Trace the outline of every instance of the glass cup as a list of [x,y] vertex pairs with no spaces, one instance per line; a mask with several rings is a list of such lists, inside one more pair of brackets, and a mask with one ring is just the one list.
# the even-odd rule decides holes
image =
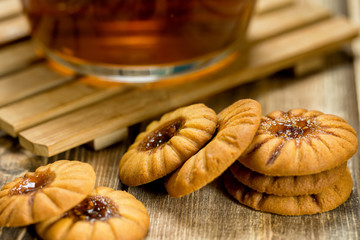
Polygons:
[[193,72],[210,66],[222,60],[241,47],[244,42],[246,30],[255,4],[255,0],[91,0],[22,0],[24,9],[31,25],[33,39],[39,49],[49,58],[79,73],[98,77],[114,81],[127,82],[149,82]]

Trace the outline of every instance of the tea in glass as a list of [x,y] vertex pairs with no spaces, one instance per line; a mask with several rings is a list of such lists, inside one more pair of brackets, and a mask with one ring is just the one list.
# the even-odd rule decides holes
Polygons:
[[24,8],[32,28],[32,36],[37,45],[46,55],[56,61],[81,73],[103,77],[117,81],[155,81],[162,78],[194,71],[215,63],[228,55],[243,44],[247,27],[255,4],[255,0],[106,0],[22,0]]

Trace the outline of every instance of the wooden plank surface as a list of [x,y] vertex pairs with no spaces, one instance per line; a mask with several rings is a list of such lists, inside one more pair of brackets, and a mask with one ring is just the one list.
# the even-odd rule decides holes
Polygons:
[[[200,96],[208,96],[260,77],[266,76],[279,70],[293,65],[300,60],[310,56],[319,54],[323,51],[327,51],[352,38],[357,35],[357,29],[348,25],[344,18],[333,18],[294,32],[277,37],[259,44],[250,50],[248,62],[240,58],[214,74],[206,75],[201,78],[197,77],[195,81],[189,81],[180,85],[158,88],[138,88],[132,91],[81,109],[26,130],[20,133],[20,141],[21,145],[37,154],[44,156],[52,156],[66,150],[92,140],[96,138],[155,116],[175,108],[198,100]],[[150,112],[147,106],[153,106]],[[328,29],[333,29],[329,34]],[[348,35],[347,39],[342,38]],[[274,52],[274,48],[279,49]],[[83,119],[87,119],[84,123]]]
[[29,41],[23,41],[5,47],[0,49],[0,63],[1,61],[0,70],[0,77],[12,73],[30,65],[31,64],[39,60],[39,56],[37,55],[31,42]]
[[297,1],[295,0],[274,0],[268,1],[264,0],[260,1],[258,0],[257,3],[255,14],[261,15],[266,13],[280,9],[284,7],[287,7],[295,3]]
[[256,16],[252,22],[249,28],[248,37],[253,45],[254,44],[274,36],[278,36],[281,34],[312,24],[316,22],[330,17],[331,16],[330,12],[326,9],[312,6],[311,4],[298,2],[297,4],[293,4],[287,7],[285,7],[273,12]]
[[99,137],[88,143],[88,147],[89,146],[96,151],[98,151],[110,146],[121,141],[125,141],[127,139],[128,135],[128,128],[126,127],[124,128],[122,128],[104,136]]
[[23,38],[29,35],[30,31],[30,27],[28,22],[26,18],[22,15],[18,15],[13,18],[10,18],[0,22],[0,30],[1,28],[0,35],[0,44],[8,43],[17,39],[22,38]]
[[[128,139],[109,148],[98,152],[94,152],[85,146],[75,148],[50,158],[36,156],[19,146],[16,140],[11,138],[0,131],[0,183],[2,184],[24,174],[27,170],[33,170],[37,167],[61,159],[75,159],[89,163],[93,166],[97,175],[96,185],[127,190],[144,203],[150,214],[150,230],[146,238],[147,240],[162,239],[186,240],[191,239],[299,239],[313,240],[344,239],[360,239],[359,185],[360,175],[359,153],[348,162],[354,181],[353,193],[347,202],[335,210],[325,213],[311,216],[291,217],[286,217],[254,211],[237,203],[224,190],[221,177],[196,193],[177,199],[170,198],[166,193],[161,180],[144,186],[128,188],[120,184],[117,172],[117,166],[121,157],[138,132],[145,127],[146,120],[143,125],[134,127],[130,130]],[[261,79],[255,82],[248,83],[200,100],[218,112],[235,101],[242,98],[252,98],[258,100],[262,105],[264,114],[277,109],[286,110],[296,107],[302,107],[339,115],[345,119],[359,132],[359,102],[357,98],[360,94],[358,69],[359,55],[355,54],[354,59],[344,53],[336,53],[326,59],[326,66],[323,70],[298,78],[294,78],[286,73]],[[0,240],[12,239],[27,240],[38,239],[32,225],[26,228],[0,228]],[[337,13],[347,14],[347,12],[358,11],[351,16],[358,16],[360,9],[356,10],[353,6],[359,6],[357,0],[313,0],[313,2],[326,5]]]
[[21,0],[4,0],[0,1],[0,19],[3,19],[12,17],[18,15],[22,12]]
[[[4,107],[0,109],[0,128],[15,138],[18,132],[53,118],[90,104],[94,103],[125,91],[131,87],[126,85],[114,84],[103,82],[95,81],[85,78],[74,80],[66,84],[62,84],[73,79],[73,77],[60,75],[50,69],[41,67],[43,71],[50,71],[52,74],[42,72],[43,76],[28,76],[28,86],[20,89],[25,89],[31,92],[36,91],[30,87],[39,87],[46,88],[54,87],[55,84],[62,85],[44,92],[28,97],[20,101]],[[19,94],[15,94],[8,91],[3,98],[14,96],[19,96]],[[9,80],[10,84],[17,86],[15,81]],[[0,89],[3,82],[0,81]]]
[[[354,61],[354,65],[355,85],[358,93],[359,91],[360,93],[360,38],[357,38],[352,42],[351,46],[352,52],[355,56]],[[356,23],[359,27],[360,25],[360,2],[356,0],[349,0],[347,1],[349,8],[349,16],[352,22]],[[360,101],[360,95],[358,94],[357,98],[359,103]],[[359,113],[360,114],[360,105],[358,105]],[[360,115],[359,116],[360,119]]]
[[60,74],[52,70],[44,63],[39,63],[28,67],[13,74],[0,78],[0,106],[6,105],[27,97],[28,97],[40,92],[60,85],[71,80],[74,77]]

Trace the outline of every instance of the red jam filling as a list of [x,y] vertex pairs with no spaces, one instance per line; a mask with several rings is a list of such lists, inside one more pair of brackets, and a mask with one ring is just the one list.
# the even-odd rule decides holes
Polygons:
[[307,119],[289,119],[291,120],[280,122],[282,121],[266,121],[263,125],[266,129],[277,137],[279,137],[287,139],[295,139],[299,138],[304,137],[313,132],[315,128],[315,124],[309,120]]
[[32,172],[25,174],[21,181],[14,186],[10,191],[9,194],[12,195],[32,194],[39,190],[40,190],[48,185],[54,180],[55,176],[55,174],[51,172],[48,170],[49,171],[37,172]]
[[164,124],[144,138],[143,142],[139,145],[140,149],[140,150],[145,151],[151,150],[156,148],[168,142],[171,138],[177,134],[184,124],[184,120],[181,118],[179,118]]
[[66,217],[70,217],[77,221],[85,220],[86,221],[93,221],[97,220],[101,221],[105,221],[110,218],[114,217],[118,217],[120,216],[115,205],[112,200],[106,197],[102,196],[89,196],[76,206],[65,214]]

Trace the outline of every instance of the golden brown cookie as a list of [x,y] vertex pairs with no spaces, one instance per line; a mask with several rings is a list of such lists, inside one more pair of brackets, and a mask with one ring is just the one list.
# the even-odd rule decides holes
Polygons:
[[23,226],[38,222],[63,213],[82,201],[93,189],[95,182],[95,173],[91,165],[77,161],[60,160],[48,165],[37,168],[35,172],[28,172],[23,177],[17,178],[12,182],[5,184],[0,191],[0,226],[14,227],[19,226]]
[[217,118],[215,112],[203,104],[196,104],[180,108],[172,112],[163,115],[159,121],[154,121],[147,126],[146,131],[139,134],[134,142],[129,148],[120,161],[119,168],[119,174],[121,182],[130,186],[135,186],[151,182],[170,173],[182,165],[182,163],[195,153],[205,144],[210,140],[216,129]]
[[263,192],[268,194],[272,194],[280,196],[291,196],[306,195],[318,193],[335,184],[346,172],[347,164],[345,163],[333,169],[316,174],[299,176],[276,177],[264,175],[250,170],[238,162],[235,162],[230,168],[233,175],[238,181],[247,186],[259,192]]
[[226,188],[231,195],[241,203],[256,210],[283,215],[309,215],[329,211],[339,206],[347,200],[351,194],[353,183],[348,168],[345,174],[337,183],[317,194],[305,195],[290,197],[280,196],[258,192],[244,185],[236,180],[229,170],[225,175],[224,181]]
[[228,107],[218,114],[218,125],[217,132],[213,139],[203,148],[197,153],[185,162],[182,167],[172,174],[165,184],[168,193],[173,197],[180,197],[193,192],[206,185],[220,175],[238,158],[251,142],[255,134],[260,122],[261,110],[260,104],[254,100],[248,99],[240,100]]
[[60,216],[55,217],[39,223],[35,226],[36,230],[40,237],[46,240],[60,240],[64,239],[69,240],[80,240],[84,239],[100,240],[104,239],[108,240],[123,239],[141,239],[145,237],[149,228],[149,216],[146,207],[132,195],[123,191],[119,191],[106,187],[97,187],[91,194],[80,203],[72,209]]
[[337,116],[326,114],[316,111],[308,111],[304,109],[293,109],[288,112],[275,111],[262,118],[259,129],[253,141],[247,150],[239,159],[242,164],[253,171],[267,175],[278,176],[294,176],[314,174],[334,168],[343,164],[356,152],[358,143],[355,131],[345,120]]

